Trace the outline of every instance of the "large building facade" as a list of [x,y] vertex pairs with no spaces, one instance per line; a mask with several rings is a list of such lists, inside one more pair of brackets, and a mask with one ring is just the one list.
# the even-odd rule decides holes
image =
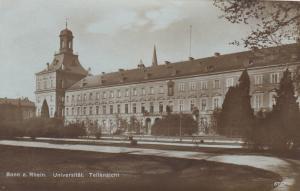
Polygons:
[[27,98],[19,98],[15,99],[9,98],[0,98],[0,121],[4,120],[11,121],[20,121],[28,119],[35,117],[35,104]]
[[[190,58],[186,61],[171,63],[167,61],[163,64],[158,64],[155,49],[153,55],[152,65],[147,67],[142,62],[133,69],[120,69],[116,72],[90,76],[80,65],[76,57],[68,51],[58,53],[63,55],[67,52],[75,59],[75,63],[80,66],[80,73],[73,72],[71,76],[66,73],[66,69],[52,70],[52,66],[56,64],[57,54],[49,68],[37,74],[37,103],[41,103],[41,100],[46,99],[49,104],[49,108],[54,108],[49,116],[53,116],[53,112],[57,112],[63,116],[66,123],[83,122],[88,125],[95,125],[102,129],[102,133],[114,133],[118,128],[120,118],[128,120],[134,115],[141,124],[140,132],[151,135],[151,126],[165,114],[168,108],[174,113],[191,113],[195,110],[199,110],[199,133],[210,133],[211,117],[214,110],[221,107],[226,93],[229,87],[236,85],[243,70],[247,69],[251,80],[251,104],[255,111],[271,109],[275,101],[274,96],[284,70],[289,69],[296,80],[300,67],[300,44],[297,43],[270,48],[223,55],[216,53],[210,57],[198,59]],[[40,89],[43,84],[54,78],[56,87]],[[298,92],[298,85],[295,81],[296,92]],[[61,78],[65,86],[61,88]],[[50,96],[55,100],[51,102]],[[40,108],[38,104],[38,114]]]

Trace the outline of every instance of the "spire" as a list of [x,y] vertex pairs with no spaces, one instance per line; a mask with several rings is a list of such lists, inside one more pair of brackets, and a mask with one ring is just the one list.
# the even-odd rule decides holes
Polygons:
[[156,51],[156,47],[154,44],[154,48],[152,62],[152,66],[158,66],[157,58]]
[[66,24],[65,22],[66,28],[67,30],[68,26],[67,28],[68,24],[68,19],[66,17]]

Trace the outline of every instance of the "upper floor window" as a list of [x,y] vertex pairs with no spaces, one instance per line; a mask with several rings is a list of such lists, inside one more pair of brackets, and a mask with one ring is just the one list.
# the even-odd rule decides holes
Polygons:
[[164,93],[164,91],[163,86],[160,86],[159,88],[159,92],[160,94]]
[[104,99],[107,98],[107,95],[105,91],[103,93],[103,97]]
[[182,91],[180,92],[184,91],[185,87],[185,84],[184,83],[180,83],[179,86],[179,91]]
[[114,96],[114,92],[112,91],[110,91],[110,97],[113,98]]
[[85,93],[83,99],[84,101],[87,100],[87,95]]
[[91,107],[93,106],[89,107],[89,115],[92,115],[93,111],[93,107]]
[[154,94],[154,88],[152,87],[150,87],[150,94]]
[[141,113],[145,113],[145,104],[143,103],[141,103]]
[[254,78],[254,83],[255,85],[259,85],[263,84],[263,75],[255,75]]
[[126,97],[129,97],[129,91],[130,90],[126,89],[125,94]]
[[69,96],[66,96],[66,103],[70,102],[69,101]]
[[96,93],[96,100],[99,100],[100,97],[99,93]]
[[92,100],[93,93],[90,93],[89,96],[89,100]]
[[226,87],[228,88],[233,86],[234,82],[233,78],[227,78],[226,81]]
[[100,114],[99,113],[99,106],[96,106],[96,115]]
[[202,90],[207,89],[208,89],[208,82],[206,81],[201,81],[201,89],[204,89]]
[[195,89],[196,91],[196,83],[194,82],[190,82],[190,90],[194,91]]
[[72,117],[74,114],[74,108],[72,106],[71,113]]
[[74,102],[75,98],[75,97],[76,96],[72,95],[71,101]]
[[145,88],[143,88],[141,89],[142,95],[144,95],[146,94]]
[[81,95],[78,95],[77,98],[78,101],[82,100],[81,99]]
[[83,115],[86,115],[86,107],[83,107]]
[[129,113],[128,104],[125,104],[125,114],[128,114]]
[[270,75],[270,82],[273,83],[279,83],[280,82],[279,73],[273,73],[271,74]]
[[102,113],[105,114],[106,114],[106,105],[103,105],[102,108]]
[[137,91],[135,87],[133,90],[133,95],[136,96],[137,96]]
[[136,103],[133,103],[133,113],[136,113],[137,112]]
[[221,88],[220,87],[220,80],[214,80],[214,81],[213,85],[215,89]]
[[150,102],[150,113],[154,113],[154,106],[153,102]]
[[117,97],[121,97],[121,91],[119,89],[117,92]]

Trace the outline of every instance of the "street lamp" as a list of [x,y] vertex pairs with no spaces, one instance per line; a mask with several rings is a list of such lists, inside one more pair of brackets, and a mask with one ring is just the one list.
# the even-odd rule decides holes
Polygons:
[[180,143],[182,140],[182,136],[181,138],[182,134],[182,129],[181,125],[182,127],[181,122],[182,112],[180,112],[179,123],[180,127],[179,125],[180,130],[179,128],[180,132]]

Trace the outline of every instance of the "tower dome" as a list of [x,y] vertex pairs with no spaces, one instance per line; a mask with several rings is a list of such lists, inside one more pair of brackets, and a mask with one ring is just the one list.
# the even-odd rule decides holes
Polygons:
[[63,52],[67,52],[72,53],[73,51],[73,36],[72,31],[67,28],[67,25],[66,28],[61,31],[59,36],[60,38],[60,50],[61,54]]

